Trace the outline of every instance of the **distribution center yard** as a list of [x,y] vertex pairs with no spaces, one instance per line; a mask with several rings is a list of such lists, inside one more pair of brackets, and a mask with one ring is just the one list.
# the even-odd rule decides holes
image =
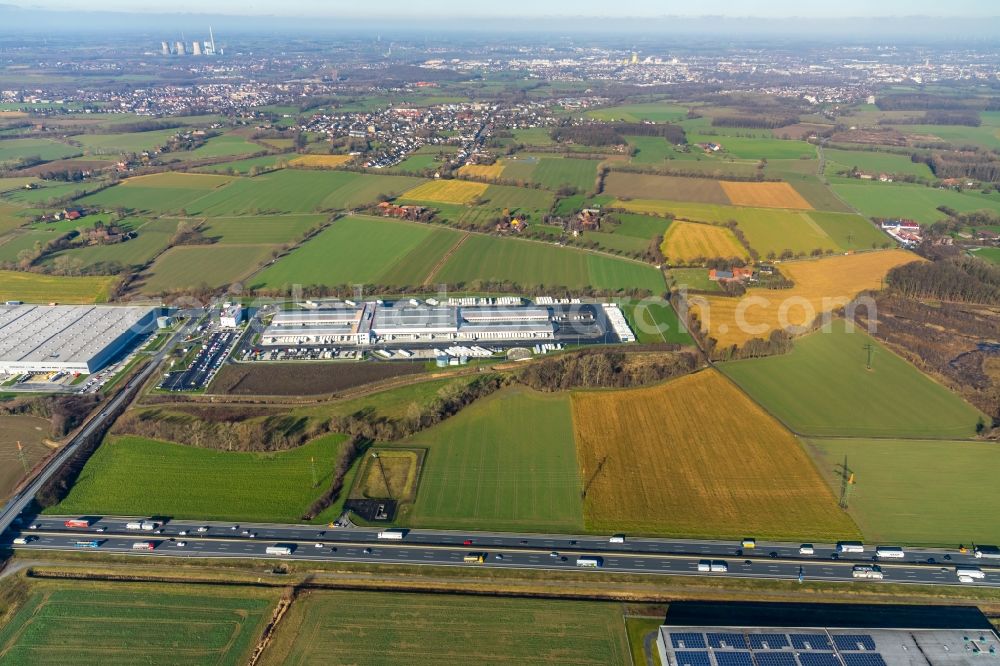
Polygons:
[[479,663],[628,665],[629,653],[620,606],[612,603],[421,594],[397,594],[374,592],[313,591],[300,596],[283,620],[264,656],[263,664],[296,666],[329,662],[334,655],[337,663],[376,665],[404,664],[408,666],[475,662]]
[[814,539],[835,540],[857,535],[857,528],[837,506],[835,497],[793,435],[715,370],[706,370],[650,388],[614,392],[600,391],[574,393],[572,400],[580,469],[585,491],[584,510],[587,530],[707,538],[738,538],[748,535],[771,539]]
[[178,663],[219,666],[246,664],[278,597],[277,591],[234,586],[162,585],[135,583],[100,583],[85,581],[60,582],[32,580],[28,585],[28,597],[0,630],[0,662],[10,666],[35,666],[43,664],[91,663],[98,664]]
[[676,265],[699,263],[711,258],[738,258],[745,259],[749,256],[745,248],[739,242],[731,230],[725,227],[687,222],[673,222],[665,233],[661,249],[668,263]]
[[[813,322],[816,317],[841,307],[861,291],[882,289],[884,276],[892,267],[920,260],[919,256],[903,250],[887,250],[780,264],[781,272],[795,284],[791,289],[772,290],[761,288],[750,288],[745,296],[738,298],[708,295],[691,301],[692,309],[698,314],[702,328],[717,340],[719,348],[741,344],[753,338],[766,338],[773,329],[785,328],[793,333]],[[738,320],[742,308],[742,323]]]
[[[977,409],[890,351],[858,328],[849,333],[845,321],[837,319],[828,332],[820,330],[796,340],[793,351],[784,355],[724,363],[719,367],[758,402],[797,433],[810,436],[949,438],[972,437],[981,414]],[[872,346],[872,370],[867,369],[868,344]]]
[[21,300],[27,302],[42,303],[57,301],[64,304],[71,303],[101,303],[106,301],[110,290],[117,278],[112,276],[97,276],[75,277],[55,276],[33,273],[0,270],[0,300]]
[[[193,519],[271,522],[299,522],[309,505],[329,487],[336,457],[345,436],[328,435],[292,450],[274,453],[255,453],[209,449],[130,436],[113,436],[108,438],[86,464],[78,480],[66,498],[48,512],[60,514],[151,515],[175,515]],[[322,517],[336,512],[331,507]]]
[[[1000,515],[993,511],[984,511],[983,498],[993,493],[1000,470],[1000,448],[988,442],[831,439],[827,440],[808,440],[807,445],[825,470],[833,471],[846,460],[855,477],[849,496],[849,511],[861,528],[866,540],[870,542],[943,545],[952,547],[959,543],[1000,543]],[[840,475],[830,474],[835,491],[839,493]]]
[[564,287],[578,289],[590,287],[606,290],[645,289],[655,294],[662,292],[665,286],[662,274],[654,267],[640,263],[537,242],[514,239],[500,239],[476,234],[470,236],[450,257],[435,277],[435,281],[455,285],[471,286],[485,281],[494,282],[503,281],[523,287]]
[[580,483],[574,459],[573,428],[568,397],[564,394],[541,394],[522,388],[509,388],[477,402],[438,426],[420,433],[401,443],[408,448],[427,447],[415,503],[403,520],[408,526],[456,529],[494,529],[516,531],[579,531],[583,525],[580,503]]

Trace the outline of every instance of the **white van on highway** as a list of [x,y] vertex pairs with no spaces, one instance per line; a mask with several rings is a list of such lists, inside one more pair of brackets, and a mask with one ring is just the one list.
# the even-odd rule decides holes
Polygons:
[[799,555],[815,555],[815,550],[812,544],[802,544],[799,548]]

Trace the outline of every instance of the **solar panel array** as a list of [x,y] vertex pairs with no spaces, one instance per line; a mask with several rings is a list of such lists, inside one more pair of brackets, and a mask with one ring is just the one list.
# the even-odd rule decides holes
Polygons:
[[677,666],[887,666],[885,659],[878,652],[874,639],[869,634],[833,634],[832,638],[825,633],[784,633],[702,632],[681,631],[669,632]]

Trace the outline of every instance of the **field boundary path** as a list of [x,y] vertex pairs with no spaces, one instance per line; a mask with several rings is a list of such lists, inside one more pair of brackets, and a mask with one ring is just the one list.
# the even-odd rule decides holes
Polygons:
[[470,237],[470,232],[465,232],[463,236],[446,252],[440,258],[437,263],[433,266],[424,280],[421,286],[432,286],[433,280],[451,257]]

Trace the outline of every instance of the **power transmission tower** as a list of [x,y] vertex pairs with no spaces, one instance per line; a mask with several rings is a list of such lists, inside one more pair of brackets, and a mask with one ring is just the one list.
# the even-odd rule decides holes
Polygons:
[[849,505],[849,496],[851,488],[855,483],[855,478],[854,474],[849,468],[846,454],[843,463],[838,465],[838,472],[841,478],[841,486],[839,504],[840,508],[846,510]]
[[372,452],[372,456],[376,461],[380,469],[381,473],[386,489],[387,494],[389,499],[392,499],[392,494],[388,479],[382,461],[377,452]]
[[27,474],[29,470],[28,466],[23,450],[23,446],[21,442],[17,440],[17,456],[23,467],[25,474]]
[[863,347],[867,352],[867,369],[870,370],[872,369],[872,362],[873,354],[875,350],[874,346],[870,343],[868,343]]

